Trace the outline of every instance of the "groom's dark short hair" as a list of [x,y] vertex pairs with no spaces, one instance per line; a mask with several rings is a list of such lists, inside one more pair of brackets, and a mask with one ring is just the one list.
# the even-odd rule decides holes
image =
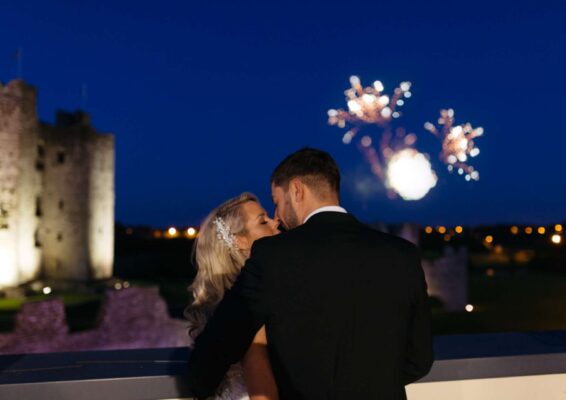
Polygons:
[[328,188],[332,190],[335,194],[339,194],[340,186],[340,171],[335,161],[327,152],[312,148],[303,148],[287,156],[275,169],[271,177],[271,183],[276,186],[283,187],[286,191],[290,181],[295,178],[299,178],[310,188],[319,193],[324,189]]

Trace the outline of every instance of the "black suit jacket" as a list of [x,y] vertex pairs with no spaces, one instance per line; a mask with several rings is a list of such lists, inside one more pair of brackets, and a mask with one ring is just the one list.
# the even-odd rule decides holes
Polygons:
[[188,380],[193,393],[200,398],[212,395],[231,364],[239,361],[247,350],[259,328],[266,325],[270,357],[281,399],[406,399],[404,385],[415,381],[427,374],[433,361],[430,313],[425,281],[416,247],[405,240],[371,229],[357,221],[352,215],[334,212],[324,212],[315,215],[303,225],[283,234],[255,241],[251,255],[232,289],[228,291],[196,342],[190,357]]

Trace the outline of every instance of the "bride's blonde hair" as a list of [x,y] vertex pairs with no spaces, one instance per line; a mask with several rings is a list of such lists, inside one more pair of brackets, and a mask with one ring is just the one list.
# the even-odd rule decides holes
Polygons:
[[[232,286],[246,260],[246,256],[234,245],[227,242],[226,234],[237,236],[248,234],[245,226],[246,218],[242,205],[250,201],[257,202],[257,197],[250,193],[242,193],[237,197],[227,200],[211,212],[201,225],[199,235],[193,247],[193,258],[198,269],[197,274],[189,289],[192,293],[193,301],[185,311],[185,316],[190,324],[189,333],[192,337],[196,337],[204,327],[208,319],[224,295],[225,291]],[[224,226],[229,232],[222,232]]]

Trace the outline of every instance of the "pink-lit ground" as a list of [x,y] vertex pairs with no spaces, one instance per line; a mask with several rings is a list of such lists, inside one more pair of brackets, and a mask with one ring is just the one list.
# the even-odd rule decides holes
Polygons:
[[17,317],[14,331],[6,334],[0,334],[0,354],[36,353],[99,350],[169,347],[185,346],[189,344],[185,321],[169,318],[166,304],[160,296],[157,287],[143,288],[136,287],[106,293],[99,316],[99,321],[95,329],[70,334],[66,321],[63,302],[57,298],[23,305]]

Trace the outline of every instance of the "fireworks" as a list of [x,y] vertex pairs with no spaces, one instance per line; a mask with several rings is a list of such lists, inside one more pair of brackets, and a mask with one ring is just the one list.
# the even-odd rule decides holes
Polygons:
[[343,138],[344,144],[349,144],[361,128],[362,125],[373,124],[382,127],[387,126],[393,118],[397,118],[401,115],[396,109],[404,104],[404,98],[411,97],[410,86],[411,88],[411,82],[402,82],[399,87],[395,89],[392,97],[383,93],[384,87],[380,81],[375,81],[372,86],[363,88],[358,76],[350,77],[351,88],[344,91],[346,98],[348,110],[340,109],[330,109],[328,112],[328,121],[330,125],[335,125],[341,128],[351,125],[351,129],[347,131]]
[[466,181],[475,180],[479,180],[479,173],[469,163],[469,159],[477,156],[480,152],[479,148],[475,146],[474,139],[483,135],[483,127],[473,128],[471,124],[467,123],[460,125],[454,125],[454,109],[443,109],[440,113],[441,115],[437,123],[442,127],[438,130],[436,126],[429,122],[425,123],[424,127],[441,141],[442,145],[442,149],[440,155],[440,159],[447,165],[447,169],[451,172],[455,170],[461,175],[465,175]]
[[387,177],[386,184],[394,190],[405,200],[420,200],[436,185],[437,179],[436,175],[432,169],[430,163],[425,155],[411,148],[407,148],[393,154],[387,164]]
[[[364,126],[373,125],[379,128],[382,132],[377,148],[372,137],[366,134],[358,141],[358,145],[371,167],[372,172],[383,182],[393,196],[399,195],[406,200],[420,200],[436,185],[437,177],[426,154],[421,153],[414,148],[417,138],[414,133],[406,134],[404,128],[398,128],[394,137],[391,132],[391,122],[401,115],[396,108],[403,106],[406,99],[411,97],[411,82],[402,82],[391,97],[384,93],[384,85],[379,81],[375,81],[372,86],[364,88],[357,76],[351,76],[350,81],[351,87],[345,91],[347,109],[329,109],[328,114],[328,124],[348,129],[342,139],[345,144],[350,144]],[[469,159],[477,156],[481,150],[474,145],[474,139],[483,134],[483,127],[473,128],[470,123],[454,126],[454,110],[441,110],[441,116],[438,121],[440,128],[427,121],[425,128],[440,140],[442,148],[440,158],[450,172],[455,170],[468,181],[479,180],[479,173],[469,163]]]
[[360,149],[365,156],[371,167],[372,172],[382,181],[389,190],[389,195],[393,198],[398,194],[405,200],[421,200],[436,184],[437,178],[426,156],[413,148],[417,138],[413,133],[406,134],[403,128],[398,128],[393,136],[390,130],[386,130],[381,137],[379,151],[374,147],[372,139],[368,136],[364,136],[360,141]]

